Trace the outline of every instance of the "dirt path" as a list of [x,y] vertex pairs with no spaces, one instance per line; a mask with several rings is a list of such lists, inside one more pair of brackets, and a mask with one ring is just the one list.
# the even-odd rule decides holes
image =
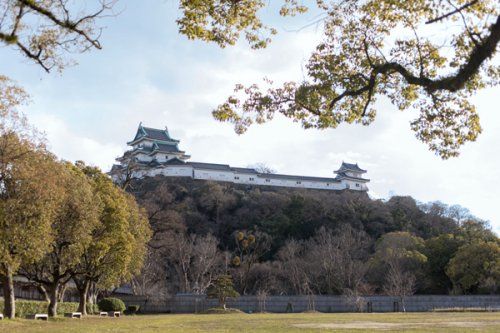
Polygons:
[[319,329],[362,329],[383,330],[396,329],[430,327],[437,327],[444,328],[448,327],[465,328],[479,328],[489,326],[500,325],[500,320],[498,321],[468,322],[456,321],[438,323],[434,322],[419,322],[397,323],[372,322],[368,321],[357,321],[346,323],[322,323],[300,324],[294,324],[295,327],[312,329],[310,328]]

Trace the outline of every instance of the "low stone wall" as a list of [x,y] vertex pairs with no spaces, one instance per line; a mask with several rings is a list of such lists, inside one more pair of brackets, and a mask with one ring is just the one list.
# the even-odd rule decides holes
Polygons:
[[[313,309],[322,312],[357,312],[356,306],[344,296],[270,296],[264,301],[256,296],[242,296],[228,301],[228,307],[236,308],[249,313],[258,312],[262,310],[269,312],[281,313],[288,312],[301,312]],[[473,295],[469,296],[427,295],[417,295],[405,298],[405,307],[407,312],[422,312],[445,308],[477,308],[489,310],[500,310],[500,295]],[[202,295],[178,295],[161,301],[154,301],[143,296],[125,296],[121,297],[127,305],[140,305],[142,313],[198,313],[218,305],[217,300],[209,299]],[[364,312],[387,312],[402,311],[401,300],[396,297],[386,296],[367,296],[362,299],[361,305]]]

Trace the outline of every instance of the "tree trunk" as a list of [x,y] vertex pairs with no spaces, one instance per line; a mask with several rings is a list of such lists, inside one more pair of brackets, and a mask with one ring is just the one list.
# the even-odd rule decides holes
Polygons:
[[98,291],[94,282],[90,282],[87,302],[91,304],[96,304],[97,300],[97,295]]
[[226,300],[225,299],[220,302],[222,302],[222,306],[224,310],[227,310],[226,304]]
[[44,295],[45,299],[45,300],[47,303],[50,302],[50,298],[48,293],[46,289],[43,285],[38,285],[37,288],[42,295]]
[[58,297],[58,302],[64,302],[64,299],[67,285],[65,284],[63,285],[59,288]]
[[77,284],[79,295],[79,303],[78,312],[81,312],[85,317],[87,314],[87,305],[88,293],[90,285],[90,281],[86,280],[83,283],[83,285],[79,285]]
[[6,318],[15,319],[15,299],[14,286],[13,273],[11,268],[7,266],[6,269],[6,274],[3,278],[3,284],[4,306],[4,315]]
[[91,309],[91,313],[89,314],[94,314],[94,306],[96,303],[95,299],[93,296],[91,289],[91,283],[89,283],[89,289],[87,293],[86,299],[86,303],[90,308]]
[[184,272],[184,290],[185,288],[184,292],[189,293],[191,292],[190,287],[189,279],[188,274],[187,272]]
[[54,284],[56,285],[51,286],[48,291],[49,293],[49,298],[48,315],[51,317],[55,317],[57,314],[58,294],[58,284]]

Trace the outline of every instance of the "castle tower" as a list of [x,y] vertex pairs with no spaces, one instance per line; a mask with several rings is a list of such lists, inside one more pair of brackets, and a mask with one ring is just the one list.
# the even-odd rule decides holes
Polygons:
[[140,123],[133,141],[126,143],[133,148],[124,155],[127,159],[134,159],[139,162],[146,163],[157,161],[156,162],[160,163],[176,159],[183,161],[191,158],[178,148],[179,140],[171,138],[167,128],[163,129],[164,130],[145,127]]
[[364,191],[368,190],[366,183],[370,181],[369,179],[365,179],[362,175],[368,171],[362,169],[356,164],[342,162],[341,167],[337,170],[333,172],[337,174],[336,178],[344,184],[346,189],[362,190]]

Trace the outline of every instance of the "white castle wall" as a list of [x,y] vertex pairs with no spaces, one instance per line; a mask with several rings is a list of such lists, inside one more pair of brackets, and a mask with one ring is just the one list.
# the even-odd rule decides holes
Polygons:
[[200,169],[194,169],[194,179],[214,180],[215,181],[225,181],[234,182],[234,173],[225,171]]
[[162,174],[166,176],[183,176],[192,177],[193,175],[193,168],[190,166],[174,166],[170,167],[164,168]]
[[288,179],[284,178],[277,179],[270,177],[268,178],[261,174],[242,173],[233,171],[200,169],[194,168],[190,165],[181,165],[177,166],[164,166],[155,168],[138,170],[133,173],[133,177],[140,178],[146,176],[153,177],[159,175],[170,177],[189,177],[195,179],[216,181],[229,182],[239,184],[299,188],[318,189],[331,190],[340,190],[348,188],[352,190],[366,190],[366,185],[359,183],[357,187],[355,181],[345,179],[340,182],[330,182],[324,181],[304,180],[293,178]]
[[253,173],[243,173],[239,172],[237,173],[233,173],[234,175],[233,183],[247,184],[251,182],[254,182],[257,177],[257,175]]
[[144,153],[136,153],[136,158],[141,161],[145,162],[149,162],[152,161],[152,157]]

